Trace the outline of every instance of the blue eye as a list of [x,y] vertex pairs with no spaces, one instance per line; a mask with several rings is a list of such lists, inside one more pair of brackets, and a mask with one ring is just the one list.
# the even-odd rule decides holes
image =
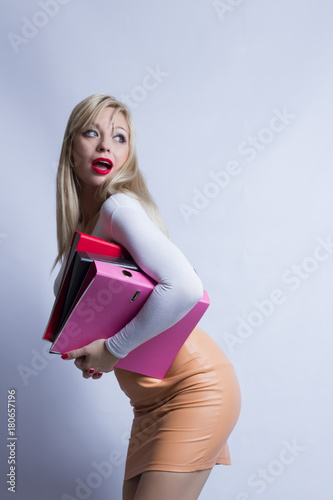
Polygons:
[[86,136],[93,137],[97,137],[98,135],[96,131],[94,130],[89,129],[85,131],[84,130],[83,135]]
[[118,135],[114,136],[114,140],[115,138],[118,142],[125,143],[126,141],[126,139],[124,135],[122,134],[116,134]]

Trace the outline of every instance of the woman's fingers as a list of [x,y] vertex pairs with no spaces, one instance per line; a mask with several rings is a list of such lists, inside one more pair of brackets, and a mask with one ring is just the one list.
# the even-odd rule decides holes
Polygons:
[[100,379],[103,374],[102,372],[95,372],[95,369],[93,368],[91,368],[87,370],[82,370],[82,374],[84,378],[89,379],[87,378],[91,378],[95,380],[96,380]]
[[95,369],[94,368],[90,368],[88,369],[82,369],[82,376],[86,379],[91,378],[93,375],[95,371]]
[[104,339],[99,339],[84,347],[79,349],[70,351],[62,355],[62,359],[73,360],[76,367],[82,371],[82,376],[87,379],[89,378],[100,379],[104,372],[112,371],[113,368],[118,359],[112,355],[106,348]]
[[69,360],[81,358],[84,358],[87,353],[87,351],[86,347],[83,347],[83,348],[70,351],[66,353],[61,356],[62,359]]
[[[85,355],[81,355],[81,356],[75,358],[74,363],[75,366],[82,371],[82,376],[87,379],[90,378],[97,379],[101,378],[102,374],[102,372],[95,372],[95,368],[91,367],[90,367]],[[73,354],[78,351],[70,351],[72,352],[66,354],[68,354],[69,355],[63,358],[64,359],[73,359]]]
[[88,364],[87,363],[86,356],[80,356],[80,357],[75,359],[74,363],[76,367],[82,370],[88,370],[89,368]]

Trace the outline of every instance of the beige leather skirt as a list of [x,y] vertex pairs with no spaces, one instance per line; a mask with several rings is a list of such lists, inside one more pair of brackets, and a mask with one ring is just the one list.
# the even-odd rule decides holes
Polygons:
[[121,388],[129,398],[134,411],[134,416],[126,463],[125,480],[149,470],[180,472],[190,472],[212,468],[216,464],[223,464],[227,465],[231,463],[227,440],[237,421],[240,411],[240,389],[233,366],[218,344],[197,326],[182,347],[163,380],[156,379],[118,368],[114,370]]

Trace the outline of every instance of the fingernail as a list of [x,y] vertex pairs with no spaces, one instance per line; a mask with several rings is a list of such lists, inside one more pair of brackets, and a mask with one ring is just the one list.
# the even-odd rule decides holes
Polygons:
[[63,359],[67,359],[68,358],[68,354],[64,354],[60,357]]
[[98,372],[97,376],[100,377],[102,376],[103,372]]
[[95,369],[94,368],[90,368],[89,371],[89,373],[93,374],[95,371]]

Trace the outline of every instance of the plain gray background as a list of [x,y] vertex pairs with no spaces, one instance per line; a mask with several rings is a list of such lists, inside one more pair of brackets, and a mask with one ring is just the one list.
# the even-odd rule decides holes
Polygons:
[[[242,391],[242,413],[229,442],[233,466],[215,467],[200,500],[230,500],[331,499],[332,345],[333,208],[332,191],[332,3],[328,0],[291,0],[159,1],[17,0],[7,3],[1,19],[2,70],[1,113],[1,215],[0,238],[1,274],[1,498],[21,500],[120,500],[127,437],[133,412],[111,373],[98,381],[84,380],[73,364],[47,354],[49,345],[41,339],[53,303],[51,267],[56,254],[55,223],[55,173],[64,130],[70,111],[80,100],[96,92],[106,92],[130,104],[136,124],[139,162],[174,240],[195,267],[209,293],[212,304],[200,324],[220,344],[236,368]],[[7,491],[7,389],[17,390],[17,482],[15,496]]]

